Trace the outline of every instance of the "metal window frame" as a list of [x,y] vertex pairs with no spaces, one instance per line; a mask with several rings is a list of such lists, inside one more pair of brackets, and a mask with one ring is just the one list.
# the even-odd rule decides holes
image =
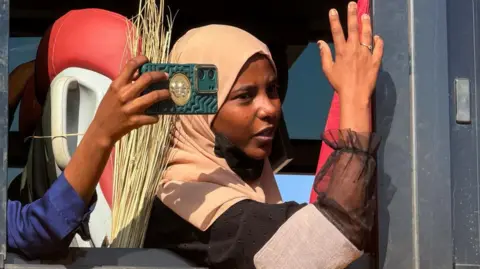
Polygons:
[[450,152],[450,131],[448,62],[447,9],[447,0],[373,0],[374,30],[385,39],[385,50],[380,77],[378,81],[376,95],[376,130],[384,139],[378,155],[378,207],[378,247],[377,268],[400,269],[453,268],[451,171]]
[[[377,131],[384,139],[378,155],[379,207],[378,252],[376,268],[401,269],[452,268],[453,262],[451,188],[450,131],[449,119],[449,96],[447,34],[447,0],[373,0],[374,30],[386,40],[382,71],[377,85],[375,122]],[[6,255],[6,197],[8,137],[8,72],[9,0],[0,0],[0,108],[0,151],[3,158],[0,164],[0,264],[1,268]],[[5,268],[160,268],[162,264],[153,264],[161,254],[159,250],[143,250],[85,249],[79,251],[85,258],[80,258],[68,265],[26,264],[9,253]],[[145,261],[143,267],[131,263]],[[112,260],[112,265],[101,264],[106,260]]]
[[[478,186],[480,151],[479,135],[480,125],[479,121],[480,113],[478,106],[480,99],[478,83],[480,76],[480,59],[477,52],[480,47],[480,1],[457,1],[447,0],[448,5],[449,55],[449,79],[451,88],[452,104],[450,110],[452,116],[450,120],[452,127],[451,137],[452,161],[452,183],[453,233],[455,268],[460,269],[480,269],[480,231],[479,226],[480,190]],[[471,120],[456,117],[457,107],[462,107],[471,114]],[[467,82],[468,87],[458,88],[457,80]],[[462,104],[468,103],[468,96],[472,105],[463,107]],[[466,114],[460,112],[460,116]]]
[[7,193],[7,170],[8,166],[7,162],[8,150],[8,81],[8,50],[9,28],[9,0],[0,0],[0,156],[2,156],[0,163],[0,267],[3,268],[6,257],[6,215]]

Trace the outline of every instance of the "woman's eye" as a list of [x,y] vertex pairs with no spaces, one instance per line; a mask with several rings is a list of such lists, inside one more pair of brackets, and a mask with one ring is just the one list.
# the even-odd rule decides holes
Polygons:
[[238,95],[237,98],[240,99],[244,100],[250,98],[250,95],[247,93],[243,93],[245,94]]

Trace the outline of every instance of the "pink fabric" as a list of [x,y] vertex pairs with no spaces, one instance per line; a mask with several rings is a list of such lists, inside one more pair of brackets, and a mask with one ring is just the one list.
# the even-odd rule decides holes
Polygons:
[[[326,123],[325,130],[339,129],[340,125],[340,104],[338,94],[334,93],[328,118]],[[322,142],[316,173],[317,174],[333,151],[329,146]],[[370,9],[370,0],[357,0],[358,20],[361,28],[361,24],[360,22],[362,14],[368,14]],[[325,190],[328,186],[329,178],[325,178],[324,180],[320,181],[318,186],[318,190]],[[313,188],[316,186],[313,186],[311,192],[310,198],[310,202],[312,203],[317,200],[317,195]]]

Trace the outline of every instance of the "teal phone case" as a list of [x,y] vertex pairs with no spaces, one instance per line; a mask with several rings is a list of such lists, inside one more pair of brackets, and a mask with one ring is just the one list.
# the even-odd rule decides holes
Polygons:
[[167,100],[158,102],[147,109],[145,113],[149,115],[174,114],[216,114],[218,109],[217,93],[218,89],[218,75],[216,65],[192,64],[160,64],[146,63],[140,69],[140,74],[152,71],[161,71],[169,74],[169,80],[159,84],[153,84],[142,93],[145,94],[156,89],[169,89],[171,98]]

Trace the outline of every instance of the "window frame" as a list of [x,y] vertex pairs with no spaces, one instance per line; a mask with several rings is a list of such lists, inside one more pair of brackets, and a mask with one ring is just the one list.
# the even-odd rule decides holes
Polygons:
[[6,257],[6,216],[7,194],[7,173],[8,165],[7,161],[8,151],[8,122],[9,118],[8,115],[8,53],[9,25],[9,0],[0,0],[0,57],[3,61],[0,61],[0,136],[0,156],[3,156],[0,165],[0,205],[1,203],[0,212],[0,267],[3,268]]
[[377,156],[378,202],[378,223],[377,268],[399,269],[422,268],[452,268],[454,253],[452,231],[450,136],[451,128],[449,119],[450,115],[449,76],[447,21],[447,0],[373,0],[373,13],[374,29],[385,41],[385,47],[381,73],[377,82],[375,119],[376,131],[383,139]]

